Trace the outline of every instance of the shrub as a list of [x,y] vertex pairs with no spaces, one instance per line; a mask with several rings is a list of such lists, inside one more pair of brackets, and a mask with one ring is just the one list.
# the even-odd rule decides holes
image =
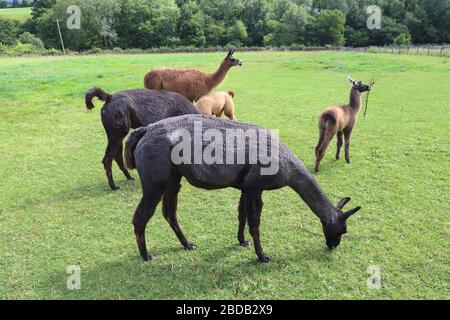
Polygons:
[[90,49],[90,53],[97,54],[98,54],[102,53],[102,49],[98,47],[93,47]]
[[0,43],[4,45],[15,45],[17,41],[17,39],[16,38],[19,26],[19,22],[2,18],[0,18]]
[[44,49],[44,45],[41,39],[40,39],[36,37],[32,34],[28,32],[23,32],[19,37],[19,41],[24,44],[30,44],[37,48],[38,49]]

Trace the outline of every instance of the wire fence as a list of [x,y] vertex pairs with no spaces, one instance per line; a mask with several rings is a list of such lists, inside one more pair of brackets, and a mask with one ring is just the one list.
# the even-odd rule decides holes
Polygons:
[[383,46],[376,46],[356,48],[350,47],[345,47],[341,49],[344,51],[370,52],[373,53],[385,53],[398,54],[415,55],[438,56],[445,56],[450,57],[450,44],[421,44],[423,45],[399,46],[395,45]]

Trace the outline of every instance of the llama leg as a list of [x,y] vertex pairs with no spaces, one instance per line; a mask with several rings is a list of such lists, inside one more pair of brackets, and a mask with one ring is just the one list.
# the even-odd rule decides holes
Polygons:
[[346,130],[348,131],[344,131],[345,145],[345,158],[347,163],[351,163],[349,152],[350,143],[352,130]]
[[196,250],[196,245],[189,242],[184,235],[181,229],[177,220],[177,212],[178,194],[181,187],[180,183],[181,177],[179,176],[173,176],[170,181],[164,193],[163,200],[163,204],[162,208],[164,217],[169,224],[172,229],[180,242],[186,250]]
[[326,131],[322,130],[320,131],[320,135],[318,143],[315,149],[315,154],[316,158],[318,157],[318,153],[319,149],[323,142],[325,136],[325,132]]
[[336,160],[339,160],[340,158],[340,153],[343,143],[343,134],[342,132],[338,132],[337,135],[337,145]]
[[225,114],[230,120],[237,121],[237,119],[235,115],[234,110],[230,111],[232,112],[225,112]]
[[154,192],[148,196],[144,195],[140,202],[138,207],[135,212],[133,219],[134,228],[136,237],[136,239],[140,254],[144,261],[152,260],[154,257],[148,255],[147,246],[146,248],[145,232],[146,226],[148,222],[154,214],[157,206],[160,201],[162,194],[161,192]]
[[113,178],[112,171],[112,163],[118,151],[120,145],[117,142],[113,141],[109,141],[105,152],[105,155],[102,161],[106,174],[108,181],[109,184],[112,190],[117,190],[120,188],[115,185]]
[[124,164],[123,157],[123,144],[121,141],[119,148],[119,149],[116,155],[115,160],[119,167],[122,171],[128,180],[133,181],[134,181],[134,179],[130,174],[126,168]]
[[237,235],[239,243],[242,246],[247,247],[249,244],[247,240],[245,240],[245,228],[247,220],[247,214],[246,207],[245,196],[242,192],[241,196],[238,209],[238,216],[239,224],[238,235]]
[[328,147],[332,140],[335,134],[335,132],[326,132],[324,138],[322,145],[319,147],[317,156],[315,168],[315,172],[319,172],[320,170],[320,163],[322,160]]
[[247,193],[245,197],[246,201],[246,206],[248,217],[249,230],[254,242],[255,252],[258,257],[259,263],[268,263],[271,259],[265,255],[261,245],[259,228],[260,224],[260,218],[262,210],[263,205],[262,198],[262,194],[259,190],[258,192],[253,192]]

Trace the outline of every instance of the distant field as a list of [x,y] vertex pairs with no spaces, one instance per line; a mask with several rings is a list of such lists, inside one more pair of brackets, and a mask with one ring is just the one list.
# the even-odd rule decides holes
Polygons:
[[8,19],[17,20],[21,22],[22,23],[26,22],[27,19],[30,18],[31,14],[31,8],[3,8],[5,9],[0,9],[0,17],[6,18]]
[[[233,69],[219,89],[236,91],[237,119],[280,130],[280,137],[312,172],[315,146],[318,137],[317,117],[326,106],[347,102],[350,88],[346,76],[350,75],[359,80],[376,79],[366,120],[360,117],[351,145],[352,165],[334,159],[335,141],[329,149],[317,179],[334,203],[346,196],[352,196],[352,205],[364,208],[348,222],[348,232],[338,249],[330,253],[321,234],[321,223],[291,189],[265,192],[261,229],[262,244],[273,262],[264,266],[257,264],[253,248],[238,247],[236,238],[239,192],[235,190],[207,191],[193,188],[183,179],[178,215],[185,234],[199,248],[193,252],[185,252],[158,209],[147,229],[147,242],[150,253],[158,255],[155,261],[143,263],[137,250],[131,219],[141,196],[140,183],[127,181],[115,165],[113,171],[120,191],[110,192],[101,162],[106,144],[106,137],[100,121],[101,103],[95,99],[96,108],[87,113],[84,103],[84,91],[95,85],[111,93],[130,88],[142,88],[145,71],[157,66],[198,67],[208,71],[215,70],[224,54],[113,55],[66,57],[0,58],[0,299],[61,299],[111,298],[182,299],[364,299],[449,299],[450,135],[450,58],[344,52],[265,52],[261,53],[236,53],[236,57],[244,60],[244,67]],[[68,265],[81,267],[81,290],[69,291],[66,286]],[[369,268],[376,266],[381,272],[381,289],[368,289]]]

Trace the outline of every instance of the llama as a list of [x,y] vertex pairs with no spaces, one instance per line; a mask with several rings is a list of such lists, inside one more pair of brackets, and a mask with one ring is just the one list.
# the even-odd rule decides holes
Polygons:
[[114,182],[112,172],[112,163],[114,159],[128,180],[134,180],[129,173],[124,164],[123,159],[123,140],[126,136],[131,128],[138,128],[156,122],[165,118],[187,114],[199,114],[199,111],[184,97],[176,93],[158,91],[145,89],[124,91],[111,95],[99,88],[94,87],[85,94],[85,99],[86,107],[90,110],[94,108],[92,101],[95,96],[105,102],[101,112],[101,119],[108,138],[108,143],[102,163],[103,163],[108,182],[112,190],[120,189]]
[[336,160],[340,160],[340,153],[343,143],[343,136],[345,139],[345,158],[347,163],[350,163],[349,149],[351,136],[353,130],[356,125],[358,114],[360,110],[361,102],[360,93],[371,91],[371,86],[362,83],[361,81],[357,82],[350,77],[348,77],[351,84],[350,100],[348,104],[328,108],[320,115],[318,124],[320,133],[319,141],[316,147],[316,157],[315,172],[320,172],[320,163],[323,158],[328,147],[335,135],[337,135],[337,145]]
[[215,116],[220,118],[222,116],[223,112],[230,120],[237,121],[235,114],[235,108],[233,99],[235,95],[233,91],[226,92],[215,92],[203,97],[198,101],[194,104],[201,113],[208,116]]
[[149,89],[163,90],[176,92],[182,95],[192,102],[197,101],[202,97],[208,94],[224,80],[231,67],[238,66],[242,66],[243,62],[233,57],[234,50],[230,50],[217,71],[212,74],[208,74],[196,69],[171,69],[167,68],[155,69],[146,74],[144,81],[145,87]]
[[[263,207],[262,191],[279,189],[289,185],[308,205],[321,221],[327,245],[330,250],[338,246],[342,235],[346,233],[346,220],[360,209],[360,207],[345,212],[341,211],[351,198],[345,198],[335,207],[314,178],[304,166],[284,144],[279,143],[279,170],[273,175],[261,175],[262,163],[253,164],[190,164],[186,162],[179,164],[172,161],[172,152],[178,143],[174,137],[181,130],[193,136],[199,121],[201,125],[201,132],[212,129],[220,132],[225,138],[230,130],[243,131],[265,129],[257,126],[201,115],[187,115],[164,120],[149,126],[135,130],[130,136],[126,144],[125,151],[126,162],[129,169],[137,168],[141,180],[143,195],[133,217],[134,230],[140,254],[145,261],[152,260],[152,256],[148,254],[145,238],[146,225],[154,214],[156,208],[162,197],[162,207],[163,215],[186,250],[193,250],[197,247],[188,241],[178,224],[177,215],[177,198],[181,187],[180,180],[184,176],[190,184],[196,187],[211,190],[231,187],[241,190],[238,214],[239,225],[237,237],[241,246],[248,246],[244,233],[246,223],[248,223],[258,261],[265,264],[270,260],[265,254],[261,246],[259,229],[261,212]],[[252,144],[248,138],[240,147],[226,147],[224,153],[242,150],[247,153]],[[278,141],[267,135],[268,143],[278,143]],[[258,144],[262,138],[259,134],[254,143]]]

